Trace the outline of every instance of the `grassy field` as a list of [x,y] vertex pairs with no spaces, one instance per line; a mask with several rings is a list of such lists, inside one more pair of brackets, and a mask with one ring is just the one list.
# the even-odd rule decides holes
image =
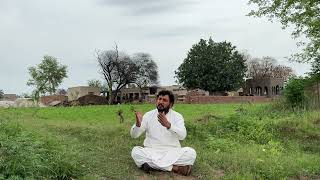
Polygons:
[[[155,172],[148,175],[136,167],[130,155],[133,146],[142,144],[144,137],[132,140],[128,132],[134,121],[134,116],[129,105],[117,105],[115,106],[98,106],[59,108],[20,108],[0,109],[0,179],[118,179],[183,179],[183,177],[168,173]],[[177,104],[174,109],[182,114],[185,118],[188,135],[181,145],[194,147],[197,152],[197,158],[192,175],[189,179],[284,179],[288,178],[297,179],[304,178],[315,179],[320,178],[320,112],[295,112],[277,111],[269,104],[188,105]],[[134,105],[135,109],[144,112],[152,109],[155,105]],[[120,124],[117,114],[119,110],[123,111],[125,122]]]

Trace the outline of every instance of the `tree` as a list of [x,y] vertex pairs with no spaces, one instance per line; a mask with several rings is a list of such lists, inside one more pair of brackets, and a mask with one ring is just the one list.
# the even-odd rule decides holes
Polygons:
[[4,93],[2,89],[0,89],[0,98],[1,100],[4,96]]
[[56,94],[65,96],[66,94],[67,96],[67,91],[64,89],[58,89],[56,93]]
[[40,94],[44,94],[48,92],[51,95],[56,92],[57,87],[61,84],[63,79],[67,77],[67,66],[59,64],[56,58],[52,56],[44,56],[42,62],[36,66],[28,68],[31,79],[28,80],[27,85],[30,86],[35,86],[34,95],[34,96],[37,101],[40,96]]
[[247,78],[259,79],[266,78],[280,78],[287,79],[291,76],[294,75],[292,68],[282,65],[277,65],[277,60],[271,57],[264,57],[262,58],[249,58],[247,61],[248,70],[247,73]]
[[316,76],[320,76],[320,55],[319,56],[318,55],[312,63],[311,66],[311,71],[310,75]]
[[101,89],[102,85],[101,81],[94,79],[90,80],[88,80],[88,86],[93,87],[99,87],[97,88]]
[[101,69],[101,73],[106,81],[109,97],[109,104],[111,104],[114,99],[117,95],[121,88],[122,88],[128,84],[133,83],[136,79],[138,68],[134,62],[133,62],[129,56],[124,53],[119,53],[117,46],[116,46],[114,50],[101,51],[97,51],[96,53],[96,57],[98,61],[99,65]]
[[228,42],[215,42],[210,38],[208,41],[203,39],[200,40],[199,43],[192,46],[183,62],[175,72],[177,78],[179,83],[188,88],[200,88],[208,91],[211,93],[217,91],[226,91],[235,90],[241,86],[244,80],[245,73],[247,68],[246,67],[244,56],[237,51],[235,46]]
[[300,77],[296,77],[289,79],[288,83],[285,85],[284,92],[284,96],[288,104],[288,106],[289,104],[294,112],[295,108],[303,108],[305,105],[306,97],[304,92],[305,90],[305,85],[306,81],[304,78]]
[[292,58],[298,61],[311,61],[320,54],[320,38],[319,34],[320,30],[320,0],[249,0],[249,4],[253,4],[258,6],[258,9],[249,13],[250,16],[260,17],[265,16],[270,19],[268,20],[279,19],[283,26],[283,28],[288,28],[290,24],[295,26],[292,36],[295,38],[305,36],[310,41],[307,43],[299,43],[305,46],[303,52],[295,55]]
[[[140,90],[141,95],[143,91],[142,91],[144,87],[158,85],[158,69],[157,65],[153,60],[150,54],[146,53],[135,53],[132,59],[137,66],[138,67],[138,71],[136,79],[134,83],[137,85]],[[143,97],[142,96],[140,100],[142,100]]]

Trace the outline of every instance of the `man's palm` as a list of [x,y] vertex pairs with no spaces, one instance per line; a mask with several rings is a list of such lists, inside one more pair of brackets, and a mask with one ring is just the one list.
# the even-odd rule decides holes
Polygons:
[[136,120],[136,126],[140,127],[141,126],[142,118],[142,113],[140,112],[135,112]]

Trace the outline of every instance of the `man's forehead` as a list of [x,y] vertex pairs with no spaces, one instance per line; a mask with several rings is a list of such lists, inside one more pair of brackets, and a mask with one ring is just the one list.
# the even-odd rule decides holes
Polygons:
[[159,97],[157,98],[169,99],[169,96],[167,95],[159,95]]

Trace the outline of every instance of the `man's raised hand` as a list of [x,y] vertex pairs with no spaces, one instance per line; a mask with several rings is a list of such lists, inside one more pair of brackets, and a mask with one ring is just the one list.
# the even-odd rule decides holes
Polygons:
[[158,116],[158,120],[161,124],[163,126],[167,128],[168,129],[170,129],[171,125],[171,124],[167,119],[165,113],[161,112],[159,112]]
[[136,122],[136,126],[139,127],[141,126],[142,118],[142,113],[140,112],[135,112]]

